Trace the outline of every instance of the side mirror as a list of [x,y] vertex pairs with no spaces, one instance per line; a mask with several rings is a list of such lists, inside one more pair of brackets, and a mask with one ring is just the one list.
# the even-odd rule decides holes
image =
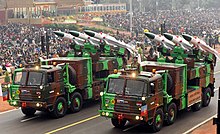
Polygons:
[[154,83],[150,83],[150,94],[155,94],[155,87]]

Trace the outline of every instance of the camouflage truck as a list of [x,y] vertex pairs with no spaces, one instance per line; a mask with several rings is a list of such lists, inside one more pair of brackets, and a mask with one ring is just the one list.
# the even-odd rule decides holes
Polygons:
[[104,91],[100,93],[102,97],[101,109],[99,111],[100,115],[105,117],[110,118],[112,123],[115,127],[120,128],[124,127],[127,121],[134,123],[148,123],[155,132],[160,130],[165,122],[165,124],[170,125],[174,123],[178,111],[191,108],[194,112],[200,110],[201,106],[207,107],[209,104],[212,96],[214,96],[214,64],[209,64],[196,62],[193,68],[188,68],[188,64],[182,64],[170,63],[151,61],[145,61],[141,63],[142,70],[140,73],[128,71],[123,71],[117,74],[113,74],[109,75],[108,80],[106,87]]
[[[122,58],[118,57],[101,57],[99,61],[93,62],[92,58],[88,56],[89,57],[64,57],[48,59],[44,61],[42,61],[41,65],[29,65],[19,70],[19,73],[15,73],[14,76],[13,84],[18,90],[14,93],[17,98],[12,99],[14,103],[16,99],[16,105],[20,107],[23,113],[28,116],[32,116],[37,110],[50,112],[56,118],[63,117],[66,113],[67,109],[73,112],[77,112],[81,110],[84,100],[96,100],[100,99],[100,92],[103,91],[106,81],[107,76],[112,73],[113,73],[114,69],[119,69],[123,67],[123,62]],[[10,90],[10,94],[13,91],[13,90]]]

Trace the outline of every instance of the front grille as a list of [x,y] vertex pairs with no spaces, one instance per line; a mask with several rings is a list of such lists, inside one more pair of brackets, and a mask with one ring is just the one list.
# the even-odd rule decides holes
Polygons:
[[138,106],[134,105],[136,106],[132,106],[129,104],[116,103],[115,106],[115,111],[118,112],[132,113],[136,114],[140,114],[140,110],[139,110]]
[[33,100],[32,96],[26,95],[20,95],[20,100],[23,101],[33,101]]
[[[23,95],[21,93],[20,98],[20,100],[23,101],[38,101],[42,98],[38,98],[38,95],[27,94]],[[42,97],[42,96],[41,95],[41,97]]]

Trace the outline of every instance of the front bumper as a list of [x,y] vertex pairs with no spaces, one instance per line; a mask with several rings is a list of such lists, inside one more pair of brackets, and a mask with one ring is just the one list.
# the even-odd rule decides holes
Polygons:
[[146,118],[141,116],[140,114],[128,113],[117,112],[108,110],[99,110],[100,117],[101,116],[108,118],[120,118],[130,120],[137,121],[141,121],[146,119]]
[[51,104],[47,104],[47,102],[32,101],[19,101],[19,106],[22,107],[31,107],[37,109],[46,109],[51,106],[53,105]]

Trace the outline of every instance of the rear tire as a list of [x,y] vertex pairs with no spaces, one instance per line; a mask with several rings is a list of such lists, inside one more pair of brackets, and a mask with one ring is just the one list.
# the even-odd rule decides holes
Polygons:
[[199,102],[193,105],[192,106],[191,108],[193,112],[199,111],[200,110],[202,105],[201,102]]
[[117,128],[123,128],[125,125],[127,121],[123,119],[120,121],[116,118],[112,118],[111,121],[114,127],[115,126]]
[[66,99],[63,97],[58,97],[55,103],[54,108],[52,112],[53,117],[56,118],[60,118],[64,116],[65,116],[67,110],[67,106]]
[[157,110],[154,117],[154,121],[152,125],[152,128],[154,132],[156,132],[160,131],[163,126],[164,117],[163,112],[164,111],[160,108],[158,109]]
[[171,125],[175,122],[177,113],[177,107],[175,103],[171,103],[168,107],[167,112],[168,110],[168,113],[166,121],[166,125]]
[[22,107],[21,109],[22,113],[26,115],[27,116],[34,116],[34,115],[36,111],[34,108],[28,107]]
[[70,108],[71,112],[75,113],[80,111],[82,108],[83,102],[82,95],[78,92],[74,92],[71,97],[71,103]]
[[205,88],[202,96],[202,105],[203,107],[207,107],[209,104],[211,100],[211,89],[212,88],[209,87]]

